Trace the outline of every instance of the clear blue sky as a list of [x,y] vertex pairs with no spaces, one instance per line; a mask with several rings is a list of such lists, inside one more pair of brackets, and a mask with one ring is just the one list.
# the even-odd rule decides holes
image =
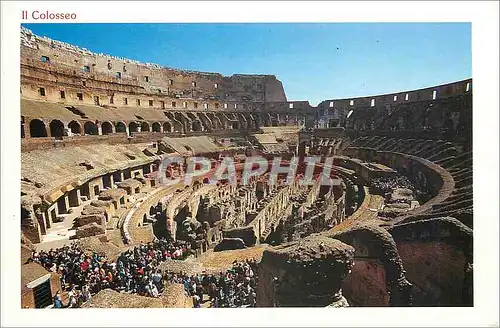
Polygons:
[[24,24],[36,34],[73,44],[96,52],[179,68],[220,73],[227,76],[237,73],[274,74],[282,81],[289,100],[309,100],[313,106],[325,99],[365,96],[408,90],[446,83],[471,77],[471,25],[467,23],[393,23],[255,24],[242,24]]

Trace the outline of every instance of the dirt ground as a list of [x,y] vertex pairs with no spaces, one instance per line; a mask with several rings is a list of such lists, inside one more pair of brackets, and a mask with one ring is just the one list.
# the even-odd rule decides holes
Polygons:
[[266,244],[261,244],[255,246],[244,249],[215,252],[213,250],[209,250],[197,259],[203,266],[204,269],[208,271],[217,271],[224,270],[230,267],[234,261],[242,261],[248,259],[255,259],[256,261],[260,261],[262,257],[264,250],[270,246]]

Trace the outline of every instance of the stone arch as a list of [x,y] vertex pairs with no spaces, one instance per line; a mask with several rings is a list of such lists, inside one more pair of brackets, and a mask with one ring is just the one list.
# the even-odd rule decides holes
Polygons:
[[218,117],[212,113],[208,113],[207,115],[212,122],[212,128],[215,129],[222,129],[223,126],[219,117]]
[[201,125],[199,120],[196,120],[192,121],[192,130],[196,132],[202,131],[202,125]]
[[97,126],[93,122],[87,121],[84,125],[84,133],[87,135],[98,135],[98,130]]
[[299,126],[300,126],[304,125],[305,127],[305,123],[306,119],[304,115],[299,114],[297,117],[297,121]]
[[268,114],[262,114],[261,118],[260,116],[260,121],[263,126],[267,127],[271,125],[270,122],[270,115]]
[[238,120],[240,120],[241,124],[241,127],[244,129],[248,129],[249,127],[249,125],[247,119],[243,114],[239,113],[238,113],[236,114],[235,114]]
[[113,133],[113,128],[111,123],[107,122],[103,122],[101,126],[103,136],[104,135],[105,135]]
[[270,116],[270,126],[279,126],[279,114],[276,113],[268,115]]
[[191,121],[194,121],[198,119],[198,118],[195,114],[188,112],[187,111],[187,115]]
[[135,122],[130,122],[129,125],[129,131],[130,133],[137,132],[139,127],[139,125]]
[[50,129],[50,133],[51,137],[60,138],[64,135],[64,124],[59,120],[55,119],[51,121],[49,125]]
[[166,132],[172,132],[172,124],[171,126],[170,122],[164,122],[163,125],[163,131]]
[[146,122],[142,122],[141,125],[141,132],[149,132],[150,130],[149,124]]
[[31,120],[30,125],[30,133],[31,137],[47,137],[47,132],[46,127],[44,122],[38,119],[33,119],[35,120]]
[[152,125],[152,132],[161,132],[161,127],[160,123],[156,122],[155,121]]
[[198,115],[205,129],[206,130],[210,131],[211,130],[213,125],[211,121],[205,113],[202,113]]
[[192,131],[192,124],[191,120],[186,117],[186,116],[179,112],[175,112],[174,115],[175,120],[179,121],[182,125],[182,131],[184,132],[188,132]]
[[70,130],[72,134],[81,134],[81,124],[77,121],[71,121],[68,125],[68,129]]
[[254,127],[257,128],[260,126],[261,126],[261,122],[259,116],[250,114],[251,121],[254,122]]
[[125,132],[126,134],[126,125],[122,122],[116,122],[115,125],[115,129],[117,133],[123,133]]
[[183,126],[180,122],[176,120],[177,121],[173,121],[174,128],[174,132],[184,132],[184,130]]
[[228,129],[229,127],[229,122],[227,116],[221,113],[219,113],[214,116],[219,120],[222,129]]

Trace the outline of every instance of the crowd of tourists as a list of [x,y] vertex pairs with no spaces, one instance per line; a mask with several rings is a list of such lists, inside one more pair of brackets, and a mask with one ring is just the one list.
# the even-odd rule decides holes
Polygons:
[[205,273],[193,275],[166,273],[166,278],[168,282],[175,283],[181,283],[184,285],[185,293],[192,298],[194,307],[197,308],[205,304],[209,307],[256,307],[257,264],[255,260],[247,260],[242,262],[235,261],[230,269],[216,274]]
[[68,291],[68,304],[63,304],[60,292],[56,293],[53,301],[55,308],[72,307],[78,307],[82,304],[91,300],[92,296],[102,290],[108,288],[123,292],[153,297],[158,297],[164,287],[164,278],[157,266],[168,259],[182,260],[191,254],[190,246],[187,242],[162,239],[153,242],[140,244],[121,254],[115,262],[109,262],[102,256],[94,252],[90,254],[85,253],[83,249],[76,244],[46,251],[34,252],[29,260],[40,264],[49,271],[58,273],[61,277],[61,285],[65,291]]
[[406,177],[402,175],[397,175],[393,177],[383,177],[377,178],[372,180],[370,187],[373,193],[381,194],[383,195],[392,191],[397,188],[404,188],[409,189],[415,192],[417,189],[411,181]]

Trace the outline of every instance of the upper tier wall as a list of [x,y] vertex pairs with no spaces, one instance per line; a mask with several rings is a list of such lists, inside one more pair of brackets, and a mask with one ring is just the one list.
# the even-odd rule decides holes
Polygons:
[[[402,106],[472,94],[472,78],[451,83],[415,90],[398,92],[389,94],[352,98],[323,100],[317,107],[311,106],[308,101],[287,101],[282,84],[274,75],[244,75],[236,74],[227,78],[217,73],[198,72],[162,67],[156,64],[142,63],[133,60],[94,53],[65,43],[34,35],[31,31],[21,28],[21,98],[77,105],[97,105],[102,106],[186,110],[234,110],[251,111],[290,112],[303,115],[306,127],[317,126],[323,127],[344,126],[348,112],[352,109],[378,110],[394,108]],[[314,125],[313,120],[322,123]]]
[[197,72],[163,67],[157,64],[143,63],[128,59],[93,53],[69,44],[34,35],[31,31],[21,28],[21,64],[28,69],[39,67],[43,60],[44,67],[50,65],[50,70],[57,73],[92,79],[107,83],[110,90],[117,89],[117,85],[123,85],[138,92],[142,90],[143,93],[162,93],[172,96],[186,96],[194,98],[203,98],[233,101],[286,101],[286,96],[281,82],[272,75],[243,75],[239,74],[228,77],[215,73]]
[[395,105],[420,101],[442,99],[472,93],[472,79],[465,79],[467,80],[458,81],[446,84],[414,90],[404,91],[379,95],[361,97],[337,99],[331,99],[322,101],[317,107],[320,108],[353,109],[369,107],[379,107],[389,105]]

